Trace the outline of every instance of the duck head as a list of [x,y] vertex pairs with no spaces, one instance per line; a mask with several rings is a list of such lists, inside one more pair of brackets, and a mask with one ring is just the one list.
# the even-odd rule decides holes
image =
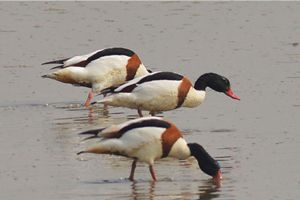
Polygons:
[[213,177],[214,182],[218,182],[222,179],[222,175],[221,171],[220,166],[216,160],[212,158],[204,148],[200,145],[196,143],[189,143],[188,146],[191,152],[191,156],[193,156],[197,159],[200,169],[205,173]]
[[239,97],[233,93],[230,86],[230,82],[226,77],[219,75],[215,73],[207,73],[200,76],[195,83],[195,89],[200,90],[205,90],[207,86],[208,87],[218,92],[221,92],[234,99],[239,100],[240,100],[240,97]]

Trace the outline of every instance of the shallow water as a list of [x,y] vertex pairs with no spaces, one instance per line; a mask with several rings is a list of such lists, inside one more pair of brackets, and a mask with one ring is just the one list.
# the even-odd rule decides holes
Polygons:
[[[0,34],[0,86],[2,93],[0,100],[0,155],[1,159],[0,172],[0,199],[189,199],[298,199],[300,195],[299,155],[300,138],[299,134],[300,100],[300,70],[299,66],[300,4],[296,2],[158,2],[34,2],[0,2],[0,17],[1,21]],[[175,71],[189,77],[194,81],[203,73],[213,71],[227,76],[231,80],[232,90],[243,99],[239,103],[209,89],[204,104],[194,109],[180,109],[160,114],[175,123],[183,132],[188,141],[201,143],[221,163],[224,179],[220,188],[215,186],[207,176],[202,173],[193,159],[182,161],[167,159],[159,161],[154,165],[159,179],[155,184],[151,181],[147,166],[141,163],[137,166],[135,183],[127,179],[132,162],[126,158],[104,155],[89,155],[77,156],[76,153],[95,141],[84,141],[77,133],[86,130],[122,122],[137,117],[136,111],[127,109],[114,108],[104,109],[100,106],[95,106],[89,110],[81,106],[90,90],[43,79],[39,76],[49,72],[49,67],[40,65],[40,63],[50,60],[89,52],[110,46],[121,46],[130,48],[137,52],[146,66],[153,70]]]

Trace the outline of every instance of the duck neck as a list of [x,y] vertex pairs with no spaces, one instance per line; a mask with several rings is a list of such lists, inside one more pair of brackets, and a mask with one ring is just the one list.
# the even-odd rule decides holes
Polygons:
[[202,146],[196,143],[189,143],[188,146],[189,147],[191,152],[191,156],[193,156],[197,159],[200,169],[205,173],[213,177],[217,175],[217,174],[220,169],[220,167],[216,160],[214,160]]
[[197,80],[194,85],[194,88],[197,90],[205,91],[207,86],[208,86],[209,80],[210,82],[210,77],[209,73],[207,73],[202,75],[201,75]]

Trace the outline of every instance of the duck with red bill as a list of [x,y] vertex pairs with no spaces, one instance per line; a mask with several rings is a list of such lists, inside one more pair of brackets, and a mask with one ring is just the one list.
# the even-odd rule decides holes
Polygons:
[[154,168],[154,161],[168,157],[176,158],[181,160],[186,159],[192,156],[196,159],[199,167],[204,173],[212,177],[215,184],[219,185],[222,178],[221,168],[218,162],[205,150],[203,146],[197,143],[187,143],[179,129],[171,122],[158,117],[142,117],[125,122],[117,125],[113,125],[109,127],[86,131],[80,134],[88,135],[92,135],[89,139],[94,138],[98,138],[102,139],[93,146],[89,147],[85,150],[78,152],[78,154],[88,153],[103,154],[111,154],[120,156],[124,156],[133,160],[131,169],[130,171],[129,180],[133,181],[136,165],[137,167],[137,162],[143,162],[148,164],[150,173],[153,180],[154,181],[158,180]]
[[240,100],[240,98],[232,92],[229,80],[224,76],[214,73],[205,73],[199,77],[193,86],[190,80],[185,76],[171,72],[154,72],[147,75],[129,81],[117,87],[105,90],[101,93],[108,96],[96,102],[111,106],[121,107],[125,107],[133,109],[137,109],[139,116],[143,117],[142,110],[149,111],[151,115],[162,112],[180,108],[181,107],[186,107],[193,108],[199,106],[204,101],[206,94],[206,88],[209,87],[215,91],[223,93],[235,100]]

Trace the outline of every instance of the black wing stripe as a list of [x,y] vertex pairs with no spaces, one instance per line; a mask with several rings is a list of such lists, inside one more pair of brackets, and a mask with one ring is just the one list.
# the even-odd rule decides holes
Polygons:
[[121,137],[125,132],[126,132],[136,128],[151,127],[155,127],[166,128],[166,129],[170,127],[172,125],[167,122],[162,120],[156,119],[147,119],[149,120],[145,120],[133,123],[125,127],[123,127],[119,132]]
[[97,52],[91,56],[87,59],[87,63],[92,62],[92,61],[97,59],[101,57],[115,55],[125,55],[130,57],[135,54],[134,52],[128,49],[122,48],[107,48],[109,49],[105,49]]
[[61,65],[53,67],[49,70],[51,70],[60,68],[64,68],[64,65]]
[[133,84],[131,85],[130,85],[124,88],[120,91],[116,92],[113,91],[112,93],[129,93],[133,91],[137,86],[137,84]]
[[148,82],[159,80],[182,80],[183,76],[172,72],[158,72],[149,75],[143,78],[137,82],[133,84],[129,85],[128,86],[123,88],[123,89],[119,91],[116,91],[114,90],[118,88],[114,88],[108,92],[105,93],[129,93],[133,91],[138,85],[143,83]]
[[151,74],[143,78],[139,81],[138,80],[137,84],[141,84],[147,82],[158,80],[180,80],[184,77],[183,76],[172,72],[159,72],[157,73]]
[[106,128],[98,128],[100,129],[96,129],[85,131],[78,134],[82,135],[98,135],[98,133],[99,133],[105,129]]

